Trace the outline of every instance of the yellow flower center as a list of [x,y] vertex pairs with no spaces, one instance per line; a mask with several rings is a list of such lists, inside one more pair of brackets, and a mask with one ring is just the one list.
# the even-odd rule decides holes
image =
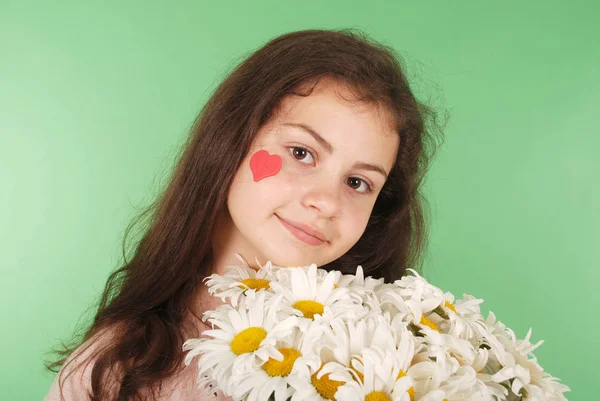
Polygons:
[[367,401],[391,401],[389,397],[384,393],[379,391],[374,391],[365,396],[364,400]]
[[315,320],[313,315],[318,314],[322,315],[324,311],[324,305],[315,301],[309,300],[301,300],[294,303],[293,307],[303,313],[304,317]]
[[454,312],[457,313],[457,312],[453,304],[447,301],[445,301],[445,306],[450,309]]
[[329,380],[329,374],[324,375],[319,379],[317,379],[317,375],[323,366],[323,364],[320,369],[311,376],[311,382],[319,394],[324,398],[331,400],[336,400],[334,396],[340,386],[344,384],[344,381]]
[[278,351],[282,353],[284,357],[282,361],[271,358],[266,362],[262,365],[262,369],[271,377],[280,376],[285,376],[289,375],[297,358],[301,356],[301,353],[297,350],[293,348],[278,348]]
[[427,326],[436,331],[440,332],[440,331],[437,325],[432,321],[423,315],[422,316],[420,323]]
[[[414,387],[411,386],[407,391],[409,394],[411,401],[413,401],[415,396],[415,391]],[[396,380],[400,379],[402,377],[406,376],[406,373],[401,369]]]
[[234,354],[239,355],[246,353],[252,352],[256,351],[259,347],[260,343],[266,338],[267,334],[263,328],[259,327],[250,327],[238,333],[233,339],[231,343],[231,349]]
[[[250,289],[261,290],[261,289],[265,289],[265,290],[270,288],[270,281],[265,279],[253,278],[246,278],[248,279],[243,279],[241,282]],[[243,286],[239,286],[240,288],[245,289],[245,287]]]

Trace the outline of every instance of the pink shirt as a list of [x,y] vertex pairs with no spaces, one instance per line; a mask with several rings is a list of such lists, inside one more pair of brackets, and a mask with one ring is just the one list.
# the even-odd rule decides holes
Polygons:
[[[196,382],[197,376],[196,358],[190,365],[185,368],[183,372],[165,380],[162,384],[157,401],[185,401],[189,400],[200,401],[231,401],[232,397],[227,397],[220,391],[215,389],[214,383],[210,383],[201,389],[197,388]],[[93,346],[80,353],[82,346],[74,354],[75,362],[63,367],[55,379],[44,401],[82,401],[90,399],[87,395],[91,387],[91,373],[93,366],[93,361],[78,367],[64,382],[62,389],[63,399],[61,395],[58,380],[60,374],[66,369],[70,372],[76,367],[76,363],[90,355],[93,351]]]

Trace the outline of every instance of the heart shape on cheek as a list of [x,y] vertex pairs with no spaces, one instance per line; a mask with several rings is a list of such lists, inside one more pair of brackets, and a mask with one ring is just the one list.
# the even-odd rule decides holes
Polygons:
[[260,150],[253,154],[250,160],[250,167],[253,173],[254,183],[264,178],[275,175],[280,171],[282,164],[282,158],[278,155],[270,155],[266,150]]

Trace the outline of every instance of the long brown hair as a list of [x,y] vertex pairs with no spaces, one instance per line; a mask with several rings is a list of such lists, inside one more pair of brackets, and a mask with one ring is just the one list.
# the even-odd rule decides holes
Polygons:
[[[323,268],[354,272],[359,263],[368,275],[384,278],[388,281],[400,278],[409,266],[419,271],[426,238],[424,199],[420,193],[422,181],[442,131],[435,110],[417,101],[404,74],[401,59],[392,48],[375,42],[362,33],[353,29],[338,30],[306,30],[288,33],[271,40],[234,69],[218,87],[196,119],[166,189],[126,229],[123,244],[124,264],[109,276],[93,322],[81,338],[59,352],[59,360],[46,366],[53,370],[58,369],[78,346],[106,328],[119,327],[114,337],[94,355],[95,363],[92,372],[92,400],[106,399],[107,391],[101,379],[117,365],[120,370],[117,400],[141,399],[142,392],[149,389],[155,394],[160,382],[180,370],[183,337],[182,330],[189,301],[203,278],[210,274],[212,259],[211,242],[218,216],[225,206],[229,187],[259,128],[274,116],[283,97],[289,95],[309,96],[296,90],[307,82],[315,84],[321,77],[331,77],[351,88],[358,101],[381,105],[391,111],[400,141],[396,162],[376,202],[364,234],[349,252]],[[132,228],[143,219],[147,223],[130,259],[126,255],[126,242]]]

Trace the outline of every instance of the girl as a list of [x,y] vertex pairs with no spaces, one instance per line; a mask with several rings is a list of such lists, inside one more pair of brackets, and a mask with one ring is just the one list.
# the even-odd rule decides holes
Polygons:
[[225,399],[217,390],[195,388],[195,364],[184,367],[182,345],[187,338],[198,337],[206,327],[200,320],[203,311],[215,308],[220,301],[208,295],[202,279],[235,263],[235,252],[249,261],[271,262],[281,266],[302,266],[311,264],[352,274],[362,264],[366,275],[392,280],[400,278],[408,267],[417,267],[424,246],[425,230],[420,186],[432,153],[426,151],[434,142],[427,121],[435,115],[430,108],[416,101],[394,52],[353,31],[308,30],[289,33],[272,40],[237,67],[218,88],[198,116],[166,191],[139,217],[150,216],[149,224],[129,261],[109,276],[94,320],[82,339],[63,351],[50,368],[62,367],[45,400],[184,400]]

